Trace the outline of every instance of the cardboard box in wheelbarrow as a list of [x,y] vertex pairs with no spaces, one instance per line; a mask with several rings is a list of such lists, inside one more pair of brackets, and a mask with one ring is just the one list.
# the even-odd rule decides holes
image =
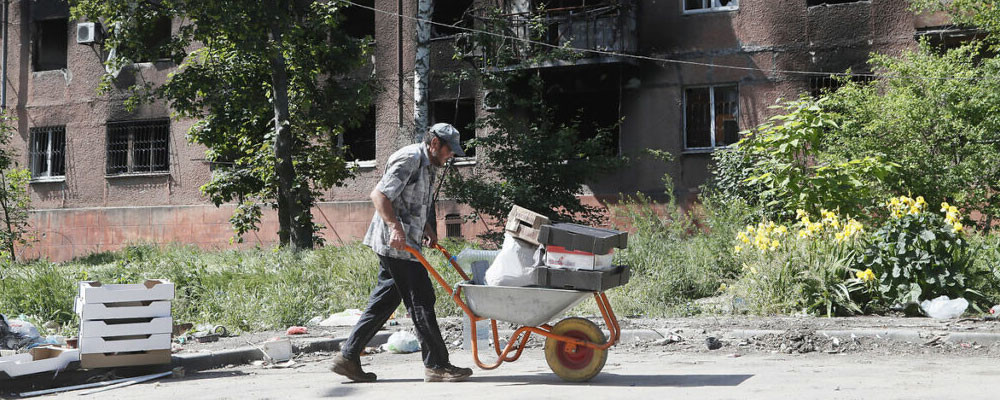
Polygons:
[[171,344],[172,322],[170,305],[174,295],[174,284],[164,280],[148,280],[141,284],[112,284],[104,285],[99,282],[80,282],[80,295],[77,300],[76,308],[81,322],[79,347],[81,368],[97,368],[165,364],[171,363]]
[[596,291],[605,291],[609,289],[627,284],[631,276],[630,266],[613,266],[607,268],[592,270],[543,267],[535,268],[536,282],[538,286],[561,289]]

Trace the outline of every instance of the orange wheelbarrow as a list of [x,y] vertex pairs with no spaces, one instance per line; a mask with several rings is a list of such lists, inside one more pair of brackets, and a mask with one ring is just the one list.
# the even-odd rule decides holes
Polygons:
[[[545,349],[545,358],[551,370],[563,380],[580,382],[589,380],[598,374],[605,365],[608,349],[616,343],[620,336],[620,327],[606,295],[602,292],[528,287],[512,287],[473,285],[468,276],[445,249],[439,245],[434,245],[436,249],[442,252],[464,281],[457,284],[453,289],[419,252],[408,246],[407,251],[414,255],[468,316],[471,330],[471,350],[476,365],[485,370],[495,369],[503,363],[516,361],[520,357],[531,334],[546,336]],[[549,322],[581,302],[588,297],[593,297],[597,303],[609,331],[610,338],[593,322],[585,318],[573,317],[563,319],[553,326]],[[490,364],[484,363],[479,358],[476,328],[476,322],[489,319],[491,323],[496,361]],[[500,350],[497,320],[521,325],[513,334],[504,349]]]

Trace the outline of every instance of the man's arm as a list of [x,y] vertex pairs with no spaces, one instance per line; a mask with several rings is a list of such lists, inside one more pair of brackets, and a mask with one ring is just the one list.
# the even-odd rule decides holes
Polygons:
[[391,200],[377,188],[371,192],[370,197],[378,213],[382,219],[389,227],[391,231],[390,241],[389,246],[395,249],[402,250],[407,246],[406,239],[406,234],[401,223],[397,217],[393,209]]

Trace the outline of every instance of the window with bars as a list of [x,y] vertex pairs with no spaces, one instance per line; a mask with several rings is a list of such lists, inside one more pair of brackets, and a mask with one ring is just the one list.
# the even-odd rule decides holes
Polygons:
[[107,163],[106,174],[113,175],[164,172],[169,172],[169,120],[165,118],[152,120],[108,122],[107,127]]
[[[842,80],[832,75],[827,75],[823,76],[815,76],[809,77],[809,92],[812,97],[818,98],[824,94],[832,93],[839,89],[843,84]],[[853,75],[849,78],[852,83],[866,84],[874,80],[874,76],[864,75]]]
[[737,0],[681,0],[683,3],[683,9],[684,13],[692,13],[716,11],[726,11],[738,9],[739,1]]
[[30,166],[32,179],[41,180],[48,178],[65,177],[65,126],[51,126],[31,128],[30,133],[30,146],[29,150]]
[[738,86],[734,85],[699,87],[685,89],[684,105],[685,113],[685,149],[710,149],[727,146],[739,140],[738,127],[739,103]]
[[446,229],[446,237],[451,238],[462,238],[462,217],[458,214],[448,214],[445,219]]

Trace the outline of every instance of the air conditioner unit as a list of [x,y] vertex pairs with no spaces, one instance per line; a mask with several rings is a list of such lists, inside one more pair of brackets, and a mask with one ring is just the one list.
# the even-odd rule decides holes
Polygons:
[[97,25],[93,22],[82,22],[77,24],[77,30],[76,39],[78,44],[86,44],[95,43],[97,39]]

